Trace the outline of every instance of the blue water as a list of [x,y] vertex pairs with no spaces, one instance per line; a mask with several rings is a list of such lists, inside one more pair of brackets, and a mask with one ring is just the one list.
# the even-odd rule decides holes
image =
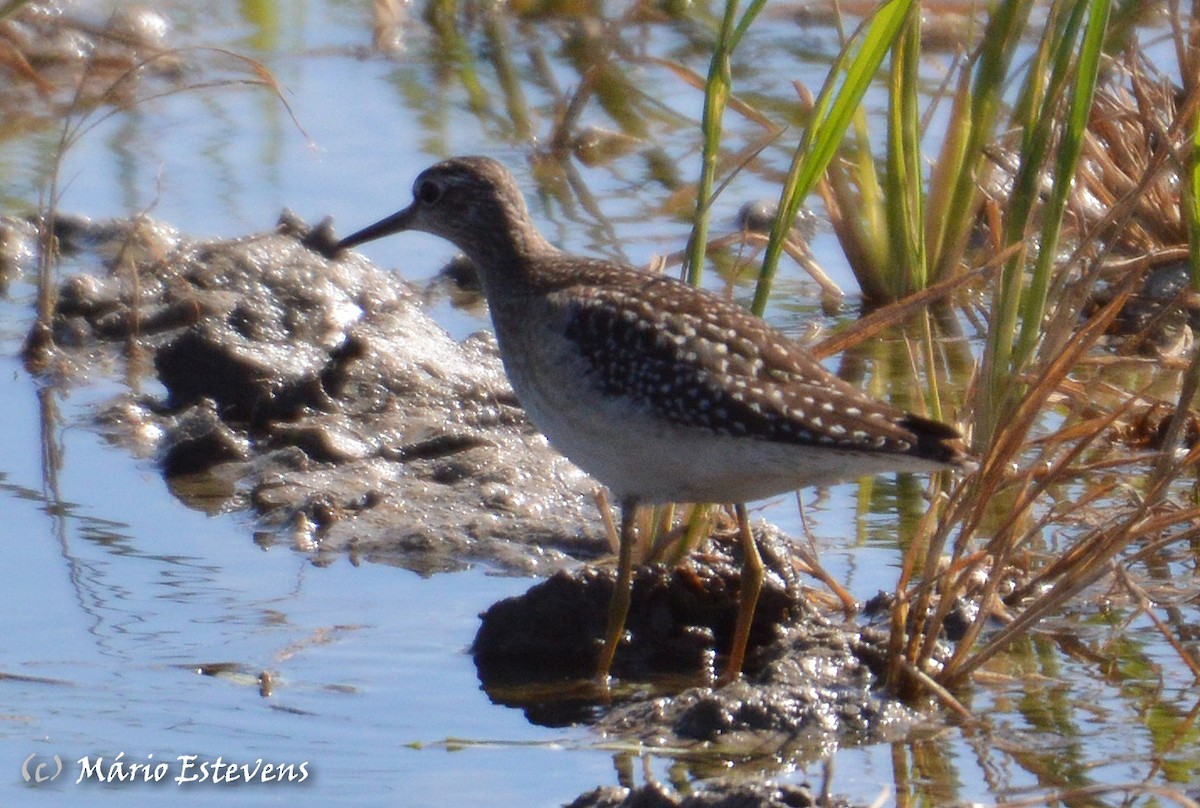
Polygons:
[[[680,764],[669,755],[638,756],[582,728],[552,730],[530,725],[518,711],[492,705],[480,690],[468,652],[482,609],[534,583],[477,569],[425,579],[400,569],[339,559],[320,568],[285,544],[257,544],[248,514],[206,515],[183,506],[168,490],[151,460],[110,445],[94,421],[95,409],[117,393],[119,373],[97,370],[67,393],[41,390],[15,357],[32,313],[31,279],[26,275],[0,299],[0,536],[6,552],[0,576],[0,806],[185,801],[190,804],[555,805],[619,779],[618,771],[677,781]],[[535,219],[563,247],[593,254],[620,252],[635,264],[682,247],[686,228],[637,157],[579,173],[608,224],[536,187],[528,160],[529,140],[513,133],[486,39],[476,28],[467,43],[472,59],[456,64],[415,12],[404,32],[404,49],[393,60],[370,54],[369,4],[314,0],[300,4],[163,3],[175,44],[223,46],[261,59],[279,79],[304,135],[278,101],[261,88],[225,87],[165,97],[99,123],[66,155],[62,209],[98,218],[144,210],[194,236],[232,237],[269,229],[285,205],[312,221],[331,213],[345,233],[407,204],[412,177],[433,159],[453,153],[484,152],[508,161],[530,195]],[[849,748],[833,754],[833,791],[866,802],[915,789],[929,801],[980,800],[1055,784],[1038,762],[1019,764],[1028,750],[1064,747],[1063,760],[1106,782],[1144,777],[1143,759],[1158,742],[1138,721],[1138,702],[1117,701],[1089,666],[1041,647],[996,668],[1012,684],[976,694],[975,707],[992,719],[988,731],[939,728],[909,744]],[[895,512],[859,515],[857,485],[802,493],[827,569],[862,598],[893,587],[899,561]],[[739,69],[740,88],[767,91],[799,78],[815,88],[826,68],[806,54],[832,48],[830,32],[795,31],[778,18],[746,41],[756,69]],[[4,193],[9,213],[34,210],[54,133],[43,131],[6,143]],[[193,754],[196,761],[304,766],[305,782],[247,785],[174,783]],[[420,282],[438,270],[454,250],[429,237],[407,235],[366,246],[369,257]],[[1097,707],[1095,724],[1047,730],[1021,702],[1045,698],[1046,681],[1074,681]],[[696,118],[699,96],[663,69],[645,62],[630,69],[664,111]],[[511,54],[531,111],[532,138],[544,147],[555,109],[545,83],[518,42]],[[110,765],[119,754],[123,763],[168,763],[162,784],[78,782],[81,758]],[[729,771],[736,776],[819,782],[824,770],[810,752]],[[553,24],[528,23],[560,88],[579,81]],[[779,283],[800,293],[771,311],[788,328],[817,317],[813,290],[793,268]],[[646,26],[643,48],[702,70],[679,27]],[[646,136],[691,171],[697,165],[693,131],[658,122]],[[725,229],[743,200],[774,195],[772,186],[746,174],[719,200],[713,220]],[[472,113],[463,84],[446,76],[463,63],[476,70],[491,103]],[[457,337],[487,326],[485,319],[436,303],[433,314]],[[849,290],[853,280],[826,232],[814,242],[823,266]],[[786,496],[762,512],[794,536],[803,532],[794,499]],[[195,52],[196,79],[235,74],[227,57]],[[1152,626],[1134,625],[1150,656],[1170,672],[1172,652],[1154,648]],[[54,781],[28,785],[21,775],[52,772],[56,754],[64,769]],[[257,676],[269,671],[274,689],[261,696]]]
[[[320,569],[286,546],[263,550],[250,540],[252,525],[240,516],[211,517],[186,509],[169,496],[153,467],[104,446],[92,430],[68,424],[56,429],[64,459],[53,517],[38,476],[5,470],[1,492],[5,517],[6,575],[0,597],[5,619],[3,674],[19,678],[0,681],[5,707],[0,726],[0,792],[11,805],[21,763],[31,754],[68,760],[66,777],[80,774],[79,758],[172,761],[171,778],[185,775],[179,756],[242,762],[306,763],[312,779],[302,786],[262,785],[251,788],[163,785],[164,794],[218,805],[233,797],[251,803],[282,803],[315,794],[342,794],[353,804],[447,804],[488,804],[487,794],[540,795],[555,802],[607,778],[610,765],[606,753],[575,753],[568,778],[546,778],[561,767],[535,759],[562,753],[538,744],[583,742],[584,731],[547,731],[528,725],[518,712],[488,706],[465,650],[477,626],[476,614],[496,599],[523,590],[529,582],[474,571],[424,580],[404,570],[374,565],[355,567],[343,559]],[[36,789],[37,804],[73,801],[83,788],[89,802],[128,800],[125,789],[71,779]],[[34,408],[11,399],[20,385],[6,385],[3,404],[13,430],[36,458],[39,426]],[[469,749],[449,757],[444,741],[455,738],[535,745]],[[225,676],[199,676],[198,667],[231,662],[237,671]],[[275,690],[264,699],[254,678],[269,670]],[[466,781],[457,772],[462,764],[473,773]]]

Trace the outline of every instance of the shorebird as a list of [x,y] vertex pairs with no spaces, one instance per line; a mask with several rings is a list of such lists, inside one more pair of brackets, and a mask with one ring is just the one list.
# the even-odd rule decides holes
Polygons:
[[839,482],[888,471],[930,471],[966,463],[959,433],[951,426],[906,412],[871,398],[826,370],[810,353],[740,306],[681,281],[614,262],[564,253],[544,238],[534,224],[515,179],[503,165],[486,157],[461,157],[434,164],[415,179],[412,205],[335,243],[333,253],[397,232],[417,229],[454,243],[477,266],[506,373],[523,408],[551,445],[609,489],[621,506],[617,577],[596,674],[605,683],[624,630],[631,594],[635,515],[639,505],[675,502],[734,504],[743,558],[737,619],[722,682],[740,676],[764,568],[749,527],[745,503],[811,485]]

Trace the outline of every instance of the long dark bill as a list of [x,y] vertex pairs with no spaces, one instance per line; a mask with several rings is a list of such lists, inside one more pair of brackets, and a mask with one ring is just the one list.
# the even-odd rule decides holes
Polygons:
[[414,207],[410,206],[340,240],[335,247],[335,251],[339,251],[373,240],[408,229],[409,223],[413,216]]

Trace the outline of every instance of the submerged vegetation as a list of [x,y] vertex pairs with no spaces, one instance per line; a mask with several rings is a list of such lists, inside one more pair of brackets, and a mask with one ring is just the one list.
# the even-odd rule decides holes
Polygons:
[[[1095,670],[1120,683],[1124,666],[1155,665],[1175,689],[1200,683],[1196,634],[1200,545],[1200,418],[1196,414],[1200,353],[1189,340],[1200,286],[1200,7],[1096,0],[955,4],[953,35],[933,48],[919,1],[891,0],[852,17],[829,11],[838,46],[818,55],[833,65],[815,93],[797,81],[785,98],[758,81],[742,93],[747,45],[774,12],[763,0],[719,8],[632,3],[621,18],[590,26],[594,9],[513,2],[508,17],[486,8],[434,1],[424,6],[440,82],[460,88],[472,114],[508,142],[528,145],[543,208],[594,222],[594,241],[620,257],[623,250],[601,205],[589,192],[580,167],[633,165],[663,193],[654,205],[688,227],[687,249],[666,260],[699,284],[710,267],[731,281],[746,276],[746,252],[762,251],[750,307],[765,313],[784,256],[798,257],[823,280],[793,226],[803,206],[819,200],[868,314],[814,347],[821,356],[851,351],[844,365],[870,364],[873,389],[916,411],[961,425],[979,465],[967,475],[937,474],[926,489],[902,486],[900,510],[915,515],[893,593],[888,687],[911,701],[935,698],[969,724],[971,677],[1002,677],[1057,642],[1064,657],[1076,653],[1070,639],[1037,629],[1045,620],[1067,616],[1111,628],[1089,653]],[[769,223],[710,238],[712,212],[745,171],[772,182],[780,191]],[[646,516],[647,556],[678,559],[702,539],[716,514],[698,507]],[[562,57],[579,69],[577,86],[563,90],[533,39],[526,64],[505,43],[531,19],[584,18],[561,39]],[[1198,776],[1200,761],[1184,753],[1200,738],[1200,702],[1190,712],[1165,718],[1158,764],[1175,779]],[[157,51],[122,72],[106,92],[64,122],[57,155],[88,132],[95,106],[124,108],[115,91],[166,57]],[[1170,660],[1140,658],[1122,642],[1121,631],[1137,621],[1151,624],[1174,655]],[[633,34],[638,24],[680,22],[677,54],[650,54]],[[386,54],[397,48],[405,11],[395,4],[376,3],[375,43]],[[441,103],[427,85],[397,80],[397,91],[414,108],[432,116]],[[654,97],[636,71],[674,79],[686,89],[687,103]],[[278,89],[263,68],[220,52],[244,74],[230,81]],[[54,270],[44,263],[39,313],[48,323]],[[661,129],[698,132],[686,145],[653,145]],[[969,604],[952,653],[940,652],[947,624],[961,618]],[[864,340],[887,329],[905,340],[877,349]],[[484,42],[490,79],[470,43]],[[47,348],[49,327],[35,331],[37,352]],[[52,179],[47,200],[52,210],[60,191]],[[698,121],[678,111],[703,107]],[[551,123],[540,133],[537,111]]]

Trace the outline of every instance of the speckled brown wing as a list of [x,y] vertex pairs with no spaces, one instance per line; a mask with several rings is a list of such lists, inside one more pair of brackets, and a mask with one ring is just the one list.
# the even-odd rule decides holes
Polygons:
[[568,307],[566,333],[592,367],[592,381],[612,396],[630,396],[673,424],[704,429],[717,433],[789,443],[845,448],[890,454],[912,454],[943,462],[955,462],[959,449],[947,443],[958,439],[958,432],[939,423],[907,414],[882,402],[876,402],[825,370],[808,352],[741,307],[679,281],[597,262],[591,270],[609,268],[601,284],[571,285],[563,291]]

